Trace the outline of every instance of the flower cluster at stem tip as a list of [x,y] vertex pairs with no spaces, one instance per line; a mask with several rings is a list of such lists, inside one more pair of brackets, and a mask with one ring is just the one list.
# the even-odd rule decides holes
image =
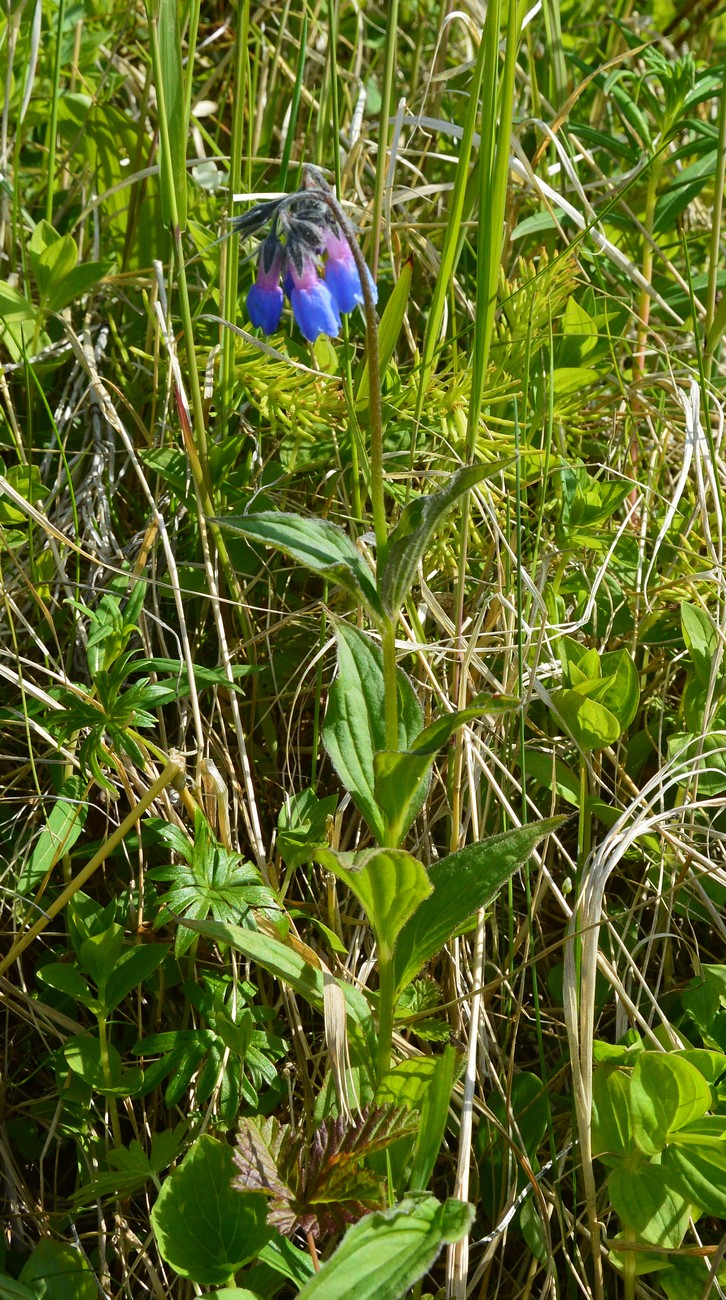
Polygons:
[[[353,236],[345,219],[339,220],[328,200],[332,193],[314,168],[305,170],[302,187],[294,194],[259,204],[232,224],[244,238],[271,222],[269,232],[260,244],[256,278],[247,295],[247,309],[251,323],[268,335],[279,328],[285,296],[289,299],[293,314],[305,339],[313,343],[319,335],[338,336],[341,329],[341,316],[364,304],[363,288],[350,241]],[[377,289],[370,273],[366,268],[373,301],[377,302]]]

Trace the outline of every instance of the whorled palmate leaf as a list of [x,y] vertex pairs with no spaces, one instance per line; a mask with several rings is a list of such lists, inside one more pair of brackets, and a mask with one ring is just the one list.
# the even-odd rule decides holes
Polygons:
[[406,1107],[388,1105],[381,1107],[366,1107],[360,1115],[349,1122],[344,1116],[323,1121],[311,1135],[306,1131],[295,1132],[275,1119],[245,1119],[241,1121],[235,1160],[239,1172],[232,1185],[242,1192],[263,1192],[269,1197],[268,1224],[289,1237],[300,1229],[317,1239],[343,1230],[372,1210],[382,1207],[382,1183],[379,1177],[364,1165],[365,1158],[416,1131],[419,1115]]
[[157,726],[157,718],[150,711],[168,700],[167,692],[145,678],[125,687],[126,679],[135,669],[135,652],[131,651],[117,656],[108,668],[101,669],[95,674],[93,691],[56,687],[51,693],[62,707],[48,712],[47,727],[62,742],[68,742],[79,733],[84,733],[78,748],[78,757],[82,767],[91,773],[103,788],[113,789],[103,773],[101,765],[107,762],[106,745],[110,746],[121,754],[125,754],[142,770],[146,761],[135,735],[136,730]]
[[278,1081],[277,1061],[285,1055],[286,1044],[252,995],[253,986],[237,983],[233,989],[226,981],[216,981],[210,973],[205,978],[203,987],[187,980],[180,989],[185,1005],[191,1005],[198,1015],[194,1029],[167,1029],[144,1038],[132,1047],[133,1054],[144,1059],[144,1079],[140,1094],[145,1096],[166,1083],[164,1102],[169,1109],[179,1105],[188,1089],[194,1090],[185,1107],[202,1108],[214,1094],[216,1113],[229,1128],[234,1125],[242,1104],[258,1108],[260,1090],[274,1087]]
[[126,1198],[143,1188],[145,1184],[164,1172],[179,1155],[187,1129],[187,1122],[182,1122],[172,1130],[165,1130],[152,1134],[149,1154],[136,1138],[127,1146],[117,1147],[108,1152],[103,1163],[105,1167],[72,1194],[72,1202],[76,1210],[85,1205],[94,1204],[99,1198],[109,1196]]
[[[179,916],[202,920],[211,914],[217,920],[256,926],[250,908],[267,911],[274,920],[281,915],[275,897],[262,880],[258,869],[241,855],[218,844],[201,810],[197,809],[195,816],[194,839],[193,844],[180,829],[167,822],[157,826],[159,837],[184,860],[156,868],[148,873],[152,879],[168,882],[170,887],[160,900],[160,910],[157,925],[165,922],[164,908]],[[194,934],[189,930],[178,928],[175,944],[175,956],[183,955],[194,940]]]
[[315,849],[328,843],[326,829],[328,820],[335,812],[338,801],[336,794],[319,799],[310,787],[287,799],[278,816],[277,846],[286,865],[291,870],[300,866],[312,859]]

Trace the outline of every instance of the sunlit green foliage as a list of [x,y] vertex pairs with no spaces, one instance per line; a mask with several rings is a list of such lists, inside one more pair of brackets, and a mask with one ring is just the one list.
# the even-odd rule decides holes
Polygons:
[[[8,1202],[0,1297],[186,1297],[201,1286],[226,1299],[496,1295],[688,1300],[724,1285],[726,976],[724,961],[726,734],[723,409],[726,282],[722,246],[726,124],[726,21],[716,6],[565,0],[452,8],[425,3],[231,6],[36,0],[0,14],[0,599],[3,1084],[0,1141]],[[343,336],[306,345],[286,308],[279,331],[265,338],[244,315],[257,247],[229,230],[251,202],[298,188],[306,162],[335,186],[379,287],[378,361],[359,312],[346,314]]]

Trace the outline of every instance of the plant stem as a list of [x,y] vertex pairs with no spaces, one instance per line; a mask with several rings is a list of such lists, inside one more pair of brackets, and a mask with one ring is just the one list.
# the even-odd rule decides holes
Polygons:
[[385,509],[383,455],[383,429],[378,328],[378,319],[366,263],[358,244],[355,231],[342,209],[338,200],[328,188],[323,189],[313,169],[312,179],[307,188],[317,190],[317,196],[324,200],[333,213],[349,246],[358,271],[364,300],[363,306],[366,324],[366,349],[369,379],[369,408],[371,439],[371,500],[379,571],[385,561],[388,542]]
[[[348,243],[358,271],[363,295],[366,324],[366,346],[369,380],[371,499],[379,576],[385,563],[388,547],[388,537],[385,511],[383,453],[383,429],[378,321],[367,265],[358,244],[355,232],[334,195],[327,189],[322,189],[313,171],[312,184],[307,188],[315,188],[332,211]],[[395,649],[395,624],[387,618],[382,627],[382,641],[384,668],[385,716],[386,746],[391,751],[398,751],[398,706]]]
[[392,955],[378,942],[379,993],[377,1057],[376,1077],[378,1084],[390,1068],[394,1013],[395,1009]]
[[320,1268],[320,1263],[315,1241],[311,1232],[307,1231],[306,1237],[308,1248],[315,1272],[318,1272]]
[[[650,170],[646,195],[646,206],[643,224],[646,236],[644,245],[641,272],[644,280],[650,285],[652,280],[654,254],[653,235],[658,188],[663,168],[663,155],[659,152],[654,157]],[[640,293],[638,309],[638,329],[635,362],[636,379],[644,378],[645,362],[651,300],[648,292],[644,287]]]
[[395,626],[392,621],[386,619],[382,629],[382,640],[384,687],[385,734],[387,750],[397,753],[399,744],[398,729],[397,669],[396,664],[395,637]]
[[398,0],[389,0],[386,22],[386,39],[384,73],[381,95],[378,142],[372,225],[373,240],[371,260],[373,275],[377,276],[380,238],[380,224],[383,206],[383,198],[388,161],[389,117],[390,119],[397,46],[398,12]]
[[706,318],[704,326],[706,376],[710,377],[715,348],[720,340],[712,340],[710,336],[716,311],[716,299],[718,276],[721,261],[720,256],[720,242],[723,208],[724,179],[726,175],[726,79],[723,79],[719,106],[718,135],[714,195],[706,304]]
[[54,192],[58,117],[59,89],[62,43],[62,35],[65,17],[65,0],[59,0],[57,19],[56,44],[53,71],[53,80],[51,102],[51,111],[48,132],[48,160],[46,206],[45,216],[47,221],[52,224]]
[[[97,1020],[99,1035],[100,1056],[104,1082],[110,1088],[112,1081],[112,1076],[108,1048],[107,1022],[105,1016],[98,1015]],[[107,1100],[112,1132],[115,1145],[119,1148],[122,1144],[122,1136],[119,1119],[117,1100],[115,1096],[108,1096]]]
[[235,599],[235,608],[245,636],[248,631],[242,594],[219,526],[215,518],[216,512],[208,462],[208,448],[202,395],[196,358],[195,341],[182,243],[182,236],[175,193],[169,128],[164,97],[158,29],[158,21],[149,17],[149,31],[157,94],[159,128],[161,144],[160,166],[170,206],[170,220],[182,326],[186,347],[192,410],[191,428],[180,398],[180,422],[192,474],[228,586]]
[[580,761],[580,788],[579,792],[580,806],[580,813],[578,829],[578,874],[581,875],[590,852],[592,839],[592,828],[591,813],[589,803],[589,786],[587,761],[583,755]]
[[[229,189],[227,205],[228,215],[233,216],[233,193],[241,173],[244,127],[244,114],[246,83],[245,75],[249,25],[249,0],[245,0],[237,8],[237,25],[235,48],[234,97],[230,151]],[[239,245],[237,239],[231,239],[226,254],[224,288],[224,318],[236,325],[238,285]],[[226,427],[226,420],[231,406],[234,382],[235,338],[233,330],[223,329],[222,345],[221,397],[223,409],[222,428]]]
[[[629,1250],[623,1253],[623,1264],[624,1300],[635,1300],[635,1282],[637,1267],[637,1255],[635,1251]],[[635,1231],[624,1224],[624,1239],[629,1242],[635,1242]]]

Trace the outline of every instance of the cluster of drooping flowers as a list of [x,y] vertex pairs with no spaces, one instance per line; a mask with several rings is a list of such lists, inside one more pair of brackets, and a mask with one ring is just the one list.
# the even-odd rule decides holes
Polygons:
[[[270,223],[270,230],[259,247],[256,278],[247,295],[247,309],[251,323],[269,335],[278,329],[286,294],[303,337],[313,343],[321,334],[336,337],[341,331],[341,316],[364,304],[363,288],[350,243],[350,227],[343,217],[339,220],[330,202],[331,192],[316,169],[305,168],[302,187],[291,195],[259,204],[232,223],[243,238]],[[374,303],[378,299],[375,283],[366,268]]]

